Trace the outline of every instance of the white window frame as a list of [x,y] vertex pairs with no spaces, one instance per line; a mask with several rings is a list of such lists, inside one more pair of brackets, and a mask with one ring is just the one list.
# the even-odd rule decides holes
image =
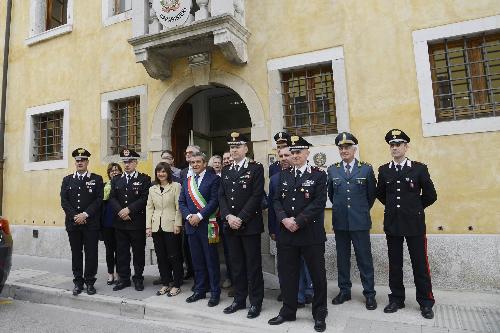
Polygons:
[[[64,169],[68,168],[68,154],[69,132],[70,102],[68,100],[39,106],[31,107],[26,110],[25,121],[25,132],[24,155],[24,171],[43,170],[60,169]],[[35,115],[58,111],[63,110],[63,124],[62,149],[63,159],[59,160],[41,161],[33,161],[34,124],[33,119]]]
[[46,20],[47,0],[30,0],[30,22],[29,37],[25,41],[26,45],[30,46],[41,42],[50,39],[69,33],[73,30],[73,0],[68,0],[67,5],[67,23],[52,29],[46,31]]
[[[128,20],[132,18],[132,11],[131,9],[122,13],[115,15],[114,5],[115,1],[113,0],[102,0],[102,23],[105,27],[121,22]],[[130,4],[130,8],[132,8],[132,0],[127,0]]]
[[101,153],[101,161],[105,163],[115,162],[119,160],[119,154],[110,154],[111,138],[111,123],[110,125],[112,102],[133,97],[139,96],[140,100],[140,123],[141,145],[140,160],[147,160],[147,86],[143,85],[134,87],[103,93],[101,95]]
[[488,17],[423,29],[419,30],[413,32],[413,39],[417,78],[418,83],[423,135],[425,137],[439,136],[459,134],[488,132],[500,130],[500,117],[492,117],[476,119],[461,120],[441,122],[436,121],[432,84],[431,72],[428,51],[428,43],[454,37],[479,33],[486,32],[500,28],[500,15]]
[[[281,72],[293,69],[318,65],[331,62],[334,85],[337,123],[337,132],[349,131],[350,124],[349,118],[347,88],[345,70],[343,47],[336,47],[327,49],[272,59],[267,62],[269,94],[269,99],[271,130],[272,135],[273,135],[284,128],[284,112],[282,102],[281,79]],[[334,140],[337,134],[328,134],[326,135],[315,135],[305,137],[308,142],[315,146],[326,145],[330,145]],[[275,146],[274,140],[270,140],[273,144]]]

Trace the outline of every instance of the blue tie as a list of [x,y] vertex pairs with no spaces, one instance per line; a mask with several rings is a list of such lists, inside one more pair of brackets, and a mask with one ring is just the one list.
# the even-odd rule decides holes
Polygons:
[[199,175],[195,175],[194,179],[195,179],[196,184],[199,185],[198,182],[200,176]]

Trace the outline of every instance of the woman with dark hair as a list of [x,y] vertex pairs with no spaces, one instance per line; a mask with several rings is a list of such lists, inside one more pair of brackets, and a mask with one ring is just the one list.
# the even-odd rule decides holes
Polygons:
[[[178,203],[181,187],[179,183],[172,181],[172,172],[170,166],[165,162],[159,162],[155,169],[155,184],[150,187],[146,209],[146,236],[152,236],[163,287],[155,293],[158,295],[176,296],[181,292],[180,288],[183,278],[183,270],[180,250],[182,219]],[[169,267],[172,267],[173,273],[173,281],[170,281],[170,276]],[[170,282],[173,282],[173,287],[170,287]]]
[[104,186],[103,207],[102,229],[101,232],[106,250],[106,260],[108,271],[107,285],[111,285],[118,280],[118,276],[115,271],[116,259],[116,249],[115,230],[113,226],[114,215],[111,208],[108,204],[108,201],[111,189],[111,181],[113,178],[122,174],[122,167],[117,163],[110,163],[107,168],[107,173],[109,180]]

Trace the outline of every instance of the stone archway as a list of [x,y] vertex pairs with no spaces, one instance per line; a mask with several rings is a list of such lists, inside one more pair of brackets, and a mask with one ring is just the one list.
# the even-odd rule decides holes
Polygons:
[[251,139],[254,143],[254,152],[256,160],[265,164],[267,157],[268,125],[265,119],[263,107],[261,102],[253,88],[243,79],[235,75],[226,72],[218,71],[210,71],[206,77],[201,76],[201,80],[198,74],[186,76],[176,81],[169,87],[160,100],[154,113],[153,118],[149,148],[153,155],[153,166],[159,161],[161,151],[171,146],[171,128],[176,113],[182,104],[191,96],[197,92],[208,86],[220,85],[225,86],[235,91],[245,103],[249,111],[252,124],[251,131]]

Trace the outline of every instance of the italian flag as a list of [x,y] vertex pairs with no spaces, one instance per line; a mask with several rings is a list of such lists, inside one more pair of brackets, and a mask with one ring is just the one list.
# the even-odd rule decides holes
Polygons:
[[[196,181],[193,176],[188,176],[188,192],[191,199],[199,211],[204,208],[207,204],[205,199],[199,191]],[[219,236],[219,229],[218,225],[216,221],[216,212],[213,212],[209,218],[208,229],[207,231],[209,243],[214,244],[218,243],[220,239]]]

